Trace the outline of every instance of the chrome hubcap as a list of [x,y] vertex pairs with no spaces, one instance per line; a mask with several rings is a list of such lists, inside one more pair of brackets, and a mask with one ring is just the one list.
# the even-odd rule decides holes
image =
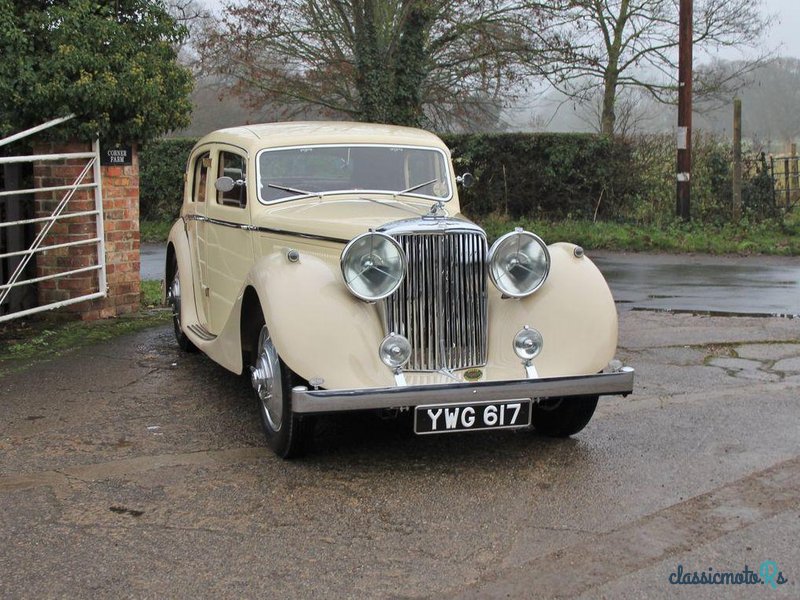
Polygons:
[[271,428],[275,431],[279,431],[282,423],[283,404],[282,406],[283,393],[279,359],[266,327],[263,326],[259,335],[258,348],[258,354],[255,364],[251,369],[251,383],[258,397],[261,410]]
[[181,317],[180,302],[181,296],[179,274],[177,270],[176,271],[168,291],[168,303],[172,310],[173,317],[178,327],[180,327],[181,322],[180,317]]

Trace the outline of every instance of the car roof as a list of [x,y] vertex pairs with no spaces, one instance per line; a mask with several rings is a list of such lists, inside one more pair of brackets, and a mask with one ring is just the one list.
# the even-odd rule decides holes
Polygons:
[[250,150],[312,144],[352,143],[406,145],[436,147],[449,152],[444,144],[436,135],[420,129],[389,125],[352,122],[328,121],[298,121],[247,125],[217,130],[203,137],[197,145],[219,142],[232,144]]

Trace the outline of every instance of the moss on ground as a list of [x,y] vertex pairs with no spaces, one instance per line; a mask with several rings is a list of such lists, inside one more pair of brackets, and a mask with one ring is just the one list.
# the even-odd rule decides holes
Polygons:
[[58,321],[51,318],[42,318],[14,320],[0,326],[0,376],[24,369],[36,363],[56,357],[80,348],[153,327],[162,326],[170,322],[170,310],[161,307],[161,284],[157,281],[143,281],[142,286],[142,308],[138,313],[107,319],[89,322],[77,321]]

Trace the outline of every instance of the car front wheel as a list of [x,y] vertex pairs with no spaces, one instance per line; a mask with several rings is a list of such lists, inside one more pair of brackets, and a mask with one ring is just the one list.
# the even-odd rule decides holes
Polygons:
[[183,350],[189,352],[196,352],[197,348],[186,335],[182,330],[181,321],[182,316],[181,309],[181,305],[182,299],[180,281],[177,265],[173,264],[173,274],[172,279],[168,282],[167,295],[167,304],[172,310],[174,334],[179,347]]
[[532,408],[532,425],[537,432],[552,437],[567,437],[579,432],[588,424],[594,414],[598,401],[598,395],[566,398],[554,398],[543,400]]
[[265,324],[261,323],[259,337],[255,348],[249,355],[254,358],[250,368],[251,383],[255,392],[262,424],[268,444],[275,454],[283,458],[292,458],[304,454],[313,435],[313,418],[305,417],[293,412],[291,398],[292,388],[295,383],[295,376],[279,357],[271,339],[268,329]]

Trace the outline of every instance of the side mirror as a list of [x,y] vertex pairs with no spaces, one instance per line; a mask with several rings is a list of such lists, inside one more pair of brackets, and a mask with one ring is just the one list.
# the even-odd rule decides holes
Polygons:
[[465,189],[471,187],[474,183],[474,179],[473,175],[467,172],[462,175],[456,177],[456,182],[462,185]]
[[233,190],[236,186],[236,182],[232,178],[227,176],[223,176],[218,178],[215,183],[215,188],[223,193],[227,193]]

